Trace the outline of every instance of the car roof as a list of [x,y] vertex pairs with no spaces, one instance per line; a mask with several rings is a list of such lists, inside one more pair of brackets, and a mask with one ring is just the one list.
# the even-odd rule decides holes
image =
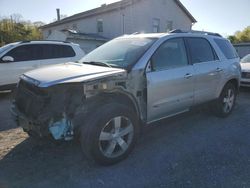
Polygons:
[[169,35],[168,33],[133,33],[135,34],[128,35],[124,35],[120,37],[117,38],[159,38]]
[[12,46],[23,44],[57,44],[72,45],[77,45],[78,47],[78,44],[70,42],[64,41],[48,40],[35,40],[33,41],[21,41],[8,44],[10,45],[14,45]]
[[159,38],[157,39],[164,37],[171,36],[188,37],[195,37],[212,38],[216,38],[225,39],[222,36],[216,33],[207,32],[201,31],[188,31],[174,30],[174,31],[167,33],[134,33],[130,35],[125,35],[118,38]]

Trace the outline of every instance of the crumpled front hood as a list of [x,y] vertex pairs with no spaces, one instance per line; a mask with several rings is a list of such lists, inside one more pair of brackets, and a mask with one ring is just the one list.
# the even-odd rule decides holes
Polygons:
[[92,65],[76,63],[64,63],[66,64],[62,64],[49,66],[31,71],[24,74],[22,79],[24,79],[30,82],[32,82],[40,87],[47,87],[59,84],[65,83],[69,83],[80,82],[89,81],[106,77],[118,74],[125,74],[126,70],[122,69],[106,67]]
[[250,72],[250,63],[241,63],[240,66],[241,64],[242,71],[246,71]]

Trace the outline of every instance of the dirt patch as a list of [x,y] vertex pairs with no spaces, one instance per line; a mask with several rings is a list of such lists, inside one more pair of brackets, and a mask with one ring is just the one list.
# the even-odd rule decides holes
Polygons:
[[1,142],[0,149],[0,160],[14,148],[19,144],[24,141],[24,140],[28,138],[28,135],[26,133],[25,134],[21,128],[15,128],[17,129],[12,129],[5,131],[1,131],[0,134],[0,144]]
[[250,107],[250,90],[241,92],[235,109],[230,117],[223,119],[217,118],[206,112],[195,112],[182,116],[178,116],[174,121],[163,120],[148,128],[144,132],[137,144],[135,150],[127,159],[116,165],[107,167],[100,167],[88,161],[82,153],[80,145],[76,142],[64,142],[38,141],[30,138],[23,132],[21,128],[15,128],[15,122],[11,120],[8,109],[10,104],[8,97],[0,100],[0,188],[52,188],[59,187],[68,188],[117,187],[204,187],[250,187],[250,162],[249,158],[250,154]]

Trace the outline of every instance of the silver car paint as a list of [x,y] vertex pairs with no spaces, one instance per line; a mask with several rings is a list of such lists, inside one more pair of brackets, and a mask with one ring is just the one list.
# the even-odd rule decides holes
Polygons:
[[[194,105],[210,101],[219,97],[222,90],[226,83],[231,79],[235,79],[239,82],[241,73],[239,63],[239,58],[228,60],[223,54],[217,45],[214,41],[214,38],[222,39],[219,37],[213,37],[204,35],[188,34],[181,34],[175,35],[171,34],[159,39],[138,62],[134,68],[134,70],[139,69],[145,69],[146,66],[149,66],[148,62],[153,54],[163,42],[173,38],[198,37],[207,39],[215,50],[219,58],[219,61],[201,63],[193,65],[193,70],[188,66],[176,69],[167,70],[160,73],[154,73],[150,71],[150,68],[146,67],[147,73],[148,96],[147,107],[148,117],[147,121],[151,122],[180,113],[187,110]],[[186,88],[187,80],[184,79],[186,74],[193,73],[194,78],[190,79],[189,81],[194,81],[193,85],[189,82],[191,89]],[[170,70],[172,77],[179,78],[173,81],[173,78],[168,78],[167,75]],[[165,82],[166,87],[162,87],[162,80],[168,81],[170,82]],[[181,84],[180,79],[184,82]],[[193,89],[193,95],[192,92],[192,87]],[[165,94],[169,91],[167,95]]]
[[[216,44],[213,39],[218,37],[214,37],[197,34],[156,34],[154,35],[141,35],[141,37],[157,37],[157,40],[151,47],[138,61],[133,68],[128,74],[126,78],[127,90],[126,92],[132,94],[135,100],[139,110],[141,119],[149,123],[150,122],[177,114],[187,110],[194,105],[209,101],[218,98],[223,88],[228,81],[232,79],[240,80],[240,75],[239,58],[227,60]],[[162,43],[171,38],[178,38],[181,37],[198,37],[207,39],[211,44],[215,50],[220,60],[213,62],[207,62],[196,65],[190,65],[183,67],[156,72],[151,72],[149,65],[150,58]],[[41,86],[46,87],[58,84],[79,82],[84,81],[90,81],[99,80],[100,76],[97,74],[93,74],[90,79],[85,79],[87,73],[74,77],[62,78],[59,74],[54,76],[53,82],[50,80],[43,80],[41,75],[45,76],[46,69],[42,69],[45,71],[35,71],[31,73],[27,73],[26,76],[39,79]],[[138,91],[142,91],[146,86],[148,95],[146,103],[136,96]],[[125,71],[120,69],[104,68],[108,72],[107,77],[117,73],[126,74]],[[121,88],[111,88],[110,92],[119,90]],[[186,74],[191,74],[193,77],[186,78]],[[126,37],[138,37],[136,34],[131,36],[123,36]]]
[[148,101],[147,107],[148,121],[151,122],[176,113],[189,109],[194,103],[194,77],[185,77],[186,74],[194,75],[194,70],[192,65],[186,65],[188,66],[181,67],[165,70],[153,72],[152,71],[147,73],[147,79]]
[[24,74],[24,79],[28,79],[31,78],[39,81],[38,86],[41,87],[48,87],[59,84],[72,83],[91,81],[112,75],[117,74],[126,74],[126,71],[122,69],[113,68],[98,66],[76,63],[71,62],[71,63],[60,64],[58,65],[53,65],[31,71]]

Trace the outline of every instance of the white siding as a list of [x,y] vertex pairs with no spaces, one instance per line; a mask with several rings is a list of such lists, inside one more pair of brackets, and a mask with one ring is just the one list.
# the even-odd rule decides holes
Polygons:
[[[173,21],[173,29],[183,29],[187,30],[192,28],[192,23],[188,17],[173,0],[143,0],[131,6],[129,6],[122,10],[118,9],[114,11],[86,18],[76,21],[70,23],[66,23],[58,26],[47,28],[43,30],[43,34],[45,38],[49,35],[49,30],[54,31],[52,30],[73,29],[73,25],[77,25],[77,31],[85,33],[97,33],[97,20],[102,18],[103,22],[103,33],[98,33],[101,35],[108,38],[113,38],[125,34],[130,34],[136,32],[142,32],[149,33],[153,32],[153,18],[160,18],[160,32],[166,32],[167,21]],[[123,27],[123,14],[124,16],[124,30]]]
[[67,39],[67,41],[79,44],[81,48],[86,54],[90,52],[103,44],[103,42],[96,41],[92,40],[88,40],[72,39]]
[[[187,16],[173,0],[159,0],[155,1],[149,1],[150,3],[151,10],[146,19],[150,21],[151,20],[154,18],[159,18],[160,20],[160,32],[166,32],[167,21],[172,21],[173,23],[173,29],[177,29],[190,30],[192,27],[192,21]],[[151,31],[152,33],[152,28]]]

